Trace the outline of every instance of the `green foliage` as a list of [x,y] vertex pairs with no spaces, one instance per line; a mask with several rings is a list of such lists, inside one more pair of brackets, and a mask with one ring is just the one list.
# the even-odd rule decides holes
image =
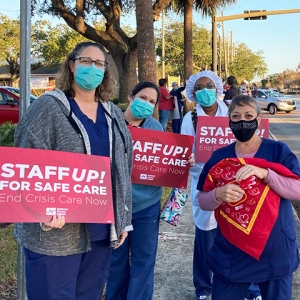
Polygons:
[[293,70],[287,69],[282,72],[283,73],[277,73],[270,75],[269,74],[266,78],[262,79],[261,83],[263,87],[276,87],[280,89],[282,91],[287,93],[289,92],[293,92],[297,91],[297,93],[300,89],[300,65],[299,65]]
[[[9,282],[16,277],[17,267],[17,243],[13,236],[13,225],[11,225],[6,228],[0,228],[0,251],[1,255],[0,262],[0,283]],[[5,123],[0,126],[0,146],[13,146],[14,137],[14,133],[16,126],[16,124]]]
[[16,124],[7,123],[3,123],[5,124],[0,125],[0,146],[13,146],[14,142],[14,134],[16,126]]
[[43,65],[48,66],[57,66],[62,64],[69,52],[71,52],[78,43],[83,42],[88,40],[65,24],[59,24],[53,27],[49,21],[43,20],[36,22],[32,35],[33,37],[33,41],[32,45],[33,49],[33,54],[37,57],[43,57]]
[[[262,77],[267,71],[267,67],[263,55],[262,51],[253,52],[244,44],[235,44],[235,52],[234,61],[228,66],[229,74],[232,74],[237,77],[238,81],[245,79],[251,81],[256,76]],[[183,27],[181,22],[173,22],[165,26],[165,68],[166,74],[178,76],[179,74],[183,79],[184,67],[184,46]],[[199,72],[200,70],[209,69],[212,62],[211,49],[210,45],[211,39],[211,32],[203,27],[193,24],[193,73]],[[156,52],[160,58],[162,54],[161,35],[160,31],[156,33]],[[224,58],[223,50],[221,48],[221,57]],[[223,43],[221,40],[221,46]]]
[[[164,37],[165,37],[165,64],[166,74],[179,75],[183,78],[184,76],[184,71],[183,67],[184,63],[184,39],[182,22],[177,21],[166,25]],[[211,39],[209,31],[203,27],[193,24],[193,62],[194,68],[193,72],[197,72],[201,69],[207,68],[211,63],[211,49],[209,43]],[[160,31],[156,33],[156,49],[157,55],[161,57],[162,53],[161,37],[161,33]],[[161,64],[161,61],[158,63]]]
[[117,105],[123,112],[127,109],[128,105],[128,103],[118,103]]
[[229,74],[235,75],[239,83],[240,82],[245,79],[251,81],[254,77],[258,76],[259,77],[263,77],[267,71],[267,66],[264,60],[262,51],[252,52],[248,46],[243,43],[235,45],[235,54],[233,62],[230,63],[228,67]]
[[11,61],[17,62],[20,52],[20,42],[18,38],[20,29],[20,22],[17,20],[13,20],[2,14],[0,14],[0,37],[1,35],[0,44],[0,60],[3,64],[4,62],[8,63]]
[[20,24],[19,20],[13,20],[2,14],[0,14],[0,50],[1,48],[0,55],[0,60],[1,64],[7,65],[8,71],[11,75],[11,80],[14,81],[18,78],[19,74],[19,67],[20,45],[19,33],[20,31]]

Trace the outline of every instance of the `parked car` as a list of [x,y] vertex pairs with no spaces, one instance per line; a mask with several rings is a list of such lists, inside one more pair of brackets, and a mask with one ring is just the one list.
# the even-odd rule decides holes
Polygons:
[[[271,115],[275,115],[278,111],[284,111],[287,113],[289,113],[296,109],[296,104],[294,99],[290,96],[284,96],[274,91],[275,90],[258,89],[257,93],[257,97],[255,97],[254,92],[255,91],[251,91],[253,99],[254,98],[255,98],[261,110],[265,110],[269,112]],[[225,104],[229,106],[231,102],[231,100],[224,100]]]
[[272,115],[276,114],[278,110],[279,111],[284,111],[287,113],[289,113],[296,109],[296,105],[295,101],[292,97],[286,96],[284,96],[273,90],[266,90],[258,89],[257,94],[258,92],[257,97],[254,97],[254,91],[252,91],[252,95],[256,100],[260,108],[267,111]]
[[281,92],[276,88],[261,88],[261,89],[263,92],[268,91],[273,91],[279,93]]
[[[6,122],[17,123],[19,122],[19,101],[20,91],[18,88],[6,86],[0,86],[0,124],[2,124]],[[38,98],[30,94],[30,103],[31,103]]]

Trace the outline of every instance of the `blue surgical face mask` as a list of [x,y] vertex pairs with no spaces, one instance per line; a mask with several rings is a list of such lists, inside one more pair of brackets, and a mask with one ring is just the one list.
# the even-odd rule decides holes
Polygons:
[[178,91],[178,87],[174,87],[175,92],[177,89]]
[[213,105],[215,103],[216,99],[216,90],[214,89],[208,89],[204,88],[204,89],[196,91],[195,94],[197,103],[204,107],[209,107]]
[[133,102],[130,107],[133,115],[136,119],[143,119],[153,114],[154,109],[154,105],[150,103],[147,101],[142,100],[138,98],[134,98]]
[[87,90],[92,90],[96,88],[100,85],[103,80],[104,74],[104,69],[95,67],[93,63],[91,66],[76,65],[76,73],[74,77],[75,81],[80,88]]

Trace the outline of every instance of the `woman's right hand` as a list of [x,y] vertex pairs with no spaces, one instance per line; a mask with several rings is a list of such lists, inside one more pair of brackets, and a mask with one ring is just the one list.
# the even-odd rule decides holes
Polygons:
[[241,189],[238,185],[234,184],[228,184],[221,187],[217,187],[215,190],[215,197],[218,202],[236,202],[240,201],[240,200],[245,193],[243,189]]
[[50,222],[46,223],[44,223],[47,227],[54,228],[62,228],[65,224],[65,216],[57,215],[59,216],[53,216],[52,220]]

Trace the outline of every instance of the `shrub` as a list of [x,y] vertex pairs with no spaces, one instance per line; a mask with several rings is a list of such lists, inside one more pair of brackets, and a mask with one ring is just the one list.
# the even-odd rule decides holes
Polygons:
[[128,103],[120,103],[116,105],[124,112],[125,110],[126,112],[127,106],[128,108]]
[[16,126],[16,124],[7,123],[3,123],[5,124],[0,125],[0,146],[13,146],[14,142],[14,134]]

